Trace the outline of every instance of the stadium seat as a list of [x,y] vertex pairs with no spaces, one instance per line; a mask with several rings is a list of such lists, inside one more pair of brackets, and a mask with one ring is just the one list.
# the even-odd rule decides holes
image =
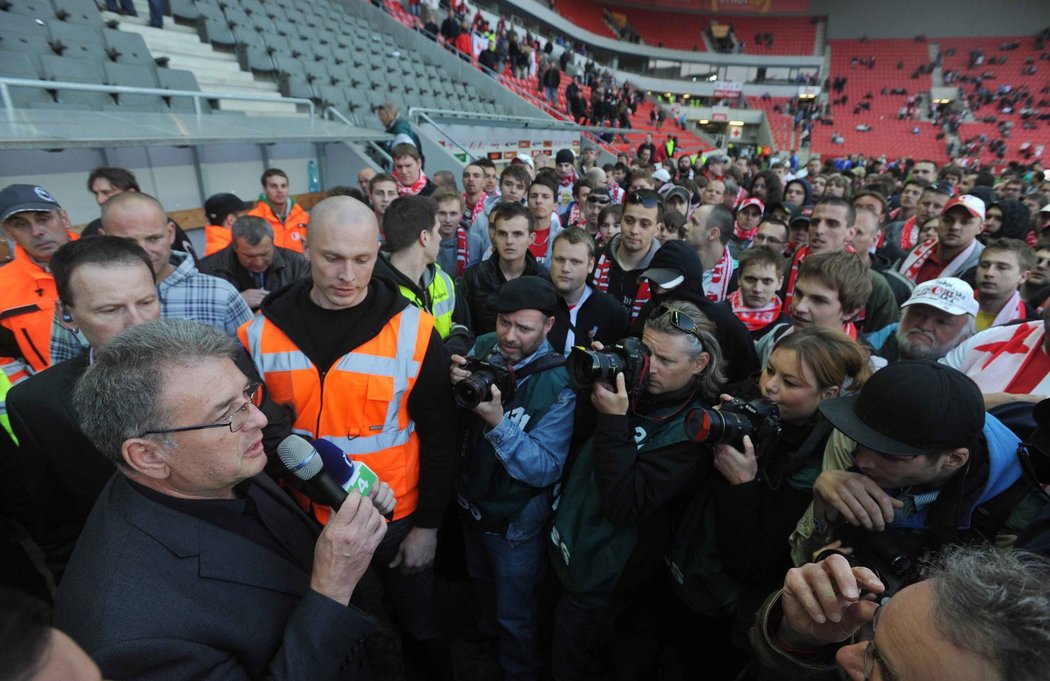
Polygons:
[[[161,68],[156,71],[161,89],[199,92],[200,88],[195,76],[191,71],[185,70]],[[180,111],[191,112],[195,111],[193,101],[187,97],[172,96],[168,98],[171,111]],[[202,112],[207,113],[211,112],[211,107],[208,100],[201,100],[201,106]]]
[[[40,80],[43,75],[39,65],[28,55],[21,53],[4,50],[0,50],[0,76],[33,80]],[[35,104],[44,104],[53,103],[54,99],[47,90],[39,88],[9,87],[8,91],[12,100],[13,105],[17,108],[27,108]]]
[[[110,63],[103,66],[106,84],[132,87],[155,88],[159,87],[156,70],[153,65]],[[117,93],[117,103],[121,108],[140,111],[159,112],[165,112],[169,109],[162,96],[150,94],[131,94]]]
[[[81,59],[74,59],[51,55],[43,55],[41,61],[46,79],[54,81],[90,84],[100,84],[105,80],[101,65]],[[56,91],[57,102],[65,107],[94,110],[104,110],[117,107],[113,96],[105,92],[98,92],[63,89],[59,87]]]
[[65,22],[77,25],[95,26],[99,31],[104,24],[96,4],[91,0],[52,0],[55,16]]

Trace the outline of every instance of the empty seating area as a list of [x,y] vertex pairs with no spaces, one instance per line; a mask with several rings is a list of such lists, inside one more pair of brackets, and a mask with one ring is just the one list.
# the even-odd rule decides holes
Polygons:
[[630,24],[646,44],[663,48],[691,51],[707,51],[703,36],[703,31],[706,26],[706,18],[700,15],[677,12],[667,12],[626,7],[617,7],[616,10],[625,14]]
[[[618,37],[606,22],[603,15],[603,8],[597,3],[592,0],[558,0],[555,7],[555,11],[577,26],[597,35],[612,38]],[[616,11],[623,11],[620,7]]]
[[1004,159],[1026,161],[1025,147],[1050,146],[1050,61],[1040,60],[1045,50],[1036,45],[1034,36],[938,39],[945,84],[958,87],[967,102],[975,120],[960,126],[959,137],[964,142],[984,135],[986,139],[980,142],[979,159],[987,161],[999,158],[988,146],[988,142],[999,139],[1005,140]]
[[[817,124],[813,128],[811,145],[814,151],[824,154],[883,153],[889,156],[927,157],[942,160],[947,160],[946,141],[936,139],[940,129],[926,121],[898,118],[901,109],[906,108],[909,96],[930,93],[931,75],[917,72],[930,63],[929,45],[910,39],[885,39],[881,40],[830,40],[831,64],[829,97],[832,125]],[[844,144],[835,144],[832,139],[836,134],[844,139]],[[840,88],[834,87],[837,79],[845,79]],[[858,130],[857,126],[868,127],[866,131]]]
[[[717,17],[691,13],[654,11],[617,7],[617,11],[625,12],[631,24],[647,44],[673,49],[692,51],[706,51],[703,35],[714,21],[730,25],[745,54],[770,55],[813,55],[816,48],[816,25],[813,17],[746,17],[737,15]],[[771,41],[765,38],[766,33],[771,34]]]
[[761,110],[765,113],[772,132],[774,141],[777,147],[782,150],[792,148],[791,134],[793,125],[793,117],[785,112],[791,102],[791,98],[781,97],[772,97],[768,98],[748,96],[746,98],[749,108]]
[[[105,25],[93,0],[26,0],[9,2],[0,17],[4,29],[0,35],[0,76],[67,83],[200,91],[192,73],[168,69],[157,63],[140,35],[116,30]],[[66,88],[57,85],[52,89],[9,87],[14,106],[22,108],[56,108],[158,112],[193,110],[193,102],[187,98],[147,94],[115,94]]]

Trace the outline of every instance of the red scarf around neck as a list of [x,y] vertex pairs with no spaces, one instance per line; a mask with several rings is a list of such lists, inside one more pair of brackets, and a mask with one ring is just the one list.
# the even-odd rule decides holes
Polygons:
[[712,271],[712,275],[708,281],[704,284],[704,291],[707,298],[714,302],[720,302],[726,299],[728,293],[733,271],[733,261],[728,248],[724,248],[722,255]]
[[758,232],[758,226],[745,230],[740,226],[739,222],[734,222],[734,227],[733,236],[738,242],[749,243],[754,239]]
[[402,185],[399,178],[398,181],[398,191],[400,196],[413,195],[418,195],[426,186],[428,179],[423,171],[420,169],[419,177],[416,182],[410,186]]
[[774,295],[773,300],[767,305],[761,308],[755,308],[747,307],[743,301],[741,291],[738,289],[730,294],[728,298],[734,313],[745,325],[751,332],[763,329],[779,317],[783,308],[783,303],[779,296]]

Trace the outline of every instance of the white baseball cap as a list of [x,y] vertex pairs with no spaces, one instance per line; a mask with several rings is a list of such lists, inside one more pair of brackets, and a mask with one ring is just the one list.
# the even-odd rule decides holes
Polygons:
[[981,199],[973,195],[967,194],[952,198],[948,201],[941,214],[945,214],[951,209],[957,206],[962,206],[973,216],[983,220],[985,219],[985,202]]
[[979,304],[970,285],[961,279],[947,277],[928,281],[916,286],[908,300],[902,304],[902,308],[915,304],[922,304],[934,307],[954,316],[966,314],[976,317],[979,310]]

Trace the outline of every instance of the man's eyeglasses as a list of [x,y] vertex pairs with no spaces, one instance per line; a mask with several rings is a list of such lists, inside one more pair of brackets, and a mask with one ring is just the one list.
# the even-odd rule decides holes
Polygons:
[[757,234],[754,238],[754,243],[758,245],[785,245],[784,241],[779,239],[761,234]]
[[586,200],[586,202],[591,203],[595,203],[605,205],[611,203],[611,199],[606,196],[599,196],[589,195]]
[[662,305],[654,311],[653,319],[659,319],[665,315],[669,315],[669,321],[676,329],[694,337],[702,343],[702,339],[699,334],[700,330],[699,326],[696,321],[689,316],[677,309],[671,308]]
[[165,429],[156,429],[143,432],[139,437],[151,434],[164,434],[218,428],[229,428],[232,434],[240,431],[244,426],[248,418],[250,404],[258,408],[262,403],[262,383],[250,383],[243,393],[245,402],[232,411],[229,417],[222,422]]
[[632,192],[626,196],[626,203],[633,205],[641,204],[646,208],[655,208],[661,204],[661,200],[658,195],[653,194],[649,195],[643,194],[639,192]]
[[867,640],[867,645],[864,652],[863,665],[863,677],[864,681],[874,681],[872,675],[877,665],[882,671],[882,678],[886,681],[895,681],[896,677],[888,667],[876,648],[874,639],[876,627],[882,611],[881,605],[876,611],[871,624],[871,638]]

